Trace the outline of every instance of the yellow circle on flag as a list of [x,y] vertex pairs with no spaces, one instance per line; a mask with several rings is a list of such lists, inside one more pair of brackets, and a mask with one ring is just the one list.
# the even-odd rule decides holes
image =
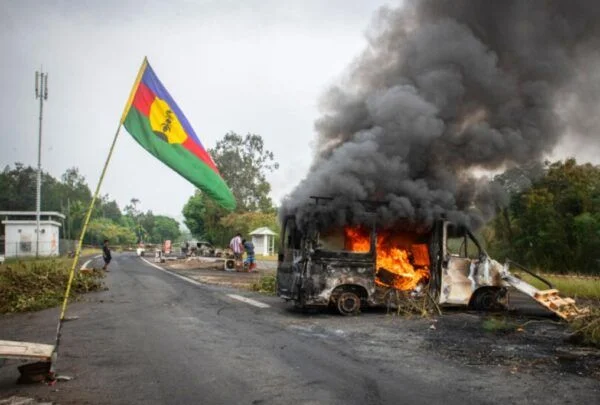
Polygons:
[[176,115],[165,100],[156,97],[150,107],[149,116],[150,126],[155,133],[162,134],[167,142],[171,144],[181,144],[187,139],[187,135]]

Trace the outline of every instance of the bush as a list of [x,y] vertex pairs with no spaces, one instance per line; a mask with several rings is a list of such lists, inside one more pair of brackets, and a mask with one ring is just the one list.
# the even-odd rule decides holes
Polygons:
[[[0,266],[0,313],[26,312],[39,310],[56,306],[62,303],[69,275],[72,260],[66,259],[42,259],[11,262]],[[76,273],[71,289],[70,298],[75,298],[79,295],[87,292],[103,289],[100,272],[89,275]]]
[[252,284],[252,290],[258,292],[267,294],[274,295],[276,291],[276,277],[273,275],[265,275],[260,277],[258,281]]
[[576,339],[582,343],[595,346],[600,348],[600,307],[597,306],[590,309],[590,313],[586,317],[577,318],[571,322],[571,328],[573,329]]

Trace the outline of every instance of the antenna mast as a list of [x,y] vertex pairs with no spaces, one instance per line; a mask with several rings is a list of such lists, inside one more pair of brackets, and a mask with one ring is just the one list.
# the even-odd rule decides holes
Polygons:
[[36,99],[40,99],[39,116],[38,151],[37,174],[36,203],[36,257],[39,256],[40,223],[41,193],[41,155],[42,133],[43,103],[47,100],[48,94],[48,74],[40,70],[35,72],[35,93]]

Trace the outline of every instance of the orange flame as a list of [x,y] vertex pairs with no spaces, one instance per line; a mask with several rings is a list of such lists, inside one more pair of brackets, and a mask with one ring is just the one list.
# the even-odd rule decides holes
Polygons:
[[[376,274],[384,269],[393,274],[393,279],[384,281],[380,278],[376,278],[376,284],[392,287],[401,290],[413,290],[422,282],[426,282],[430,276],[427,245],[421,244],[412,244],[415,238],[412,234],[378,231],[376,254]],[[346,227],[344,231],[345,235],[345,250],[356,252],[368,252],[370,248],[370,232],[363,228],[356,228]]]

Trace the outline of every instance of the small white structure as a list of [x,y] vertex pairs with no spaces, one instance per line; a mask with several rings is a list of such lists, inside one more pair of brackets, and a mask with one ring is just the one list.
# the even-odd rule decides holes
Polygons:
[[252,237],[252,242],[254,246],[255,250],[255,254],[263,255],[266,256],[273,255],[275,250],[274,245],[274,239],[277,234],[271,230],[267,227],[261,227],[249,233]]
[[66,217],[62,214],[57,212],[40,212],[40,236],[38,242],[37,235],[37,231],[36,212],[22,211],[0,211],[0,216],[5,218],[1,222],[4,227],[4,256],[7,258],[11,257],[36,256],[36,250],[39,256],[59,256],[59,230],[61,223],[57,221]]

